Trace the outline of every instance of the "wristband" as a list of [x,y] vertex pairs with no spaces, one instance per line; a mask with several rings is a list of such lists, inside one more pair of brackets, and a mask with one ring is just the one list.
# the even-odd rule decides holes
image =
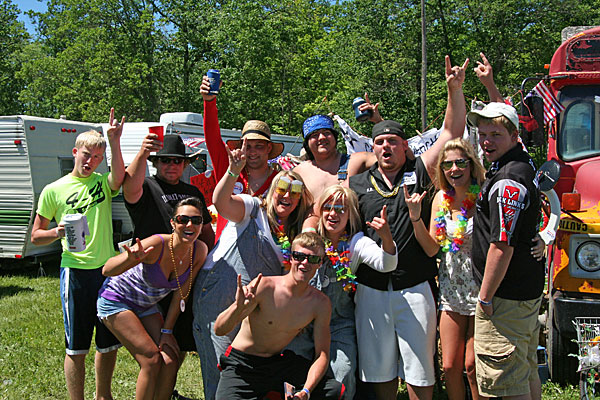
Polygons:
[[304,387],[301,391],[306,393],[307,395],[307,399],[310,399],[310,393],[309,389],[305,388]]
[[421,219],[421,217],[420,217],[417,219],[416,220],[410,219],[410,217],[408,218],[412,221],[411,222],[415,223],[420,221]]
[[308,232],[312,232],[316,233],[316,229],[313,227],[307,227],[302,230],[302,233]]
[[228,167],[227,172],[231,177],[238,178],[239,176],[239,174],[234,174]]
[[173,334],[173,330],[171,329],[161,328],[161,331],[160,329],[161,334]]
[[492,301],[491,300],[488,302],[481,299],[479,295],[478,294],[478,299],[479,303],[485,306],[489,306],[492,305]]

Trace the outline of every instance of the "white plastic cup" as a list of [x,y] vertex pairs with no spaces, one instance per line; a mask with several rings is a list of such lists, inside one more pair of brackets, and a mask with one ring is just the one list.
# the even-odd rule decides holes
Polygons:
[[67,247],[70,252],[80,252],[86,249],[86,243],[85,236],[90,234],[86,216],[81,214],[68,214],[63,217],[63,222],[65,230],[65,237],[67,241]]

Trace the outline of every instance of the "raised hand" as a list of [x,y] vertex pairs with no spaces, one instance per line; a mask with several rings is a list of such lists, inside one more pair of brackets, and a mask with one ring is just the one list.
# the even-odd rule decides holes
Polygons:
[[405,202],[409,210],[409,217],[412,221],[416,221],[420,218],[421,210],[421,203],[427,192],[425,190],[422,194],[414,193],[410,196],[406,185],[403,185],[404,191]]
[[131,249],[128,245],[123,245],[128,255],[128,259],[133,261],[140,262],[147,257],[150,252],[154,249],[153,245],[146,249],[144,249],[142,244],[139,238],[136,238],[136,244]]
[[449,89],[460,89],[465,79],[465,72],[467,67],[469,63],[469,58],[466,59],[462,66],[452,66],[448,54],[445,57],[445,67],[446,81]]
[[379,103],[377,103],[374,105],[371,103],[367,92],[364,93],[365,102],[359,106],[359,110],[361,111],[370,110],[372,111],[371,117],[369,119],[370,122],[377,123],[383,121],[383,119],[380,114],[378,109]]
[[123,125],[125,121],[125,116],[122,116],[120,124],[114,117],[114,108],[111,108],[109,119],[109,127],[107,130],[107,136],[110,141],[119,140],[122,134]]
[[374,217],[371,222],[367,221],[366,224],[370,227],[375,230],[378,235],[384,240],[388,239],[393,240],[391,231],[389,225],[387,221],[387,205],[384,205],[380,212],[380,217]]
[[244,317],[250,312],[254,309],[256,298],[256,292],[262,278],[262,272],[257,277],[257,278],[245,286],[242,285],[241,276],[242,275],[238,274],[237,281],[237,288],[235,300],[238,309],[244,311]]
[[486,57],[484,53],[480,52],[480,56],[483,62],[477,61],[477,66],[474,67],[474,71],[482,84],[487,87],[494,84],[493,75],[493,70],[491,65]]
[[158,135],[154,133],[149,133],[144,139],[142,143],[142,149],[148,153],[148,154],[152,152],[157,152],[161,150],[163,146],[163,142],[159,140],[158,139]]
[[[211,101],[215,99],[217,95],[211,94],[209,94],[210,88],[210,81],[208,77],[207,76],[203,76],[202,83],[200,87],[200,92],[202,95],[204,101]],[[220,86],[222,85],[222,81],[220,81]]]
[[246,163],[246,149],[247,147],[246,140],[244,137],[242,144],[242,148],[238,149],[230,150],[227,145],[225,147],[228,155],[229,161],[229,168],[231,172],[238,175],[243,169]]

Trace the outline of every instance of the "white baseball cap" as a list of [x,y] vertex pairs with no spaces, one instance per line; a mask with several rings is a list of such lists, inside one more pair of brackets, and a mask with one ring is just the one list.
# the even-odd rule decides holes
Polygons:
[[517,130],[519,126],[519,120],[517,112],[514,107],[502,102],[491,102],[483,108],[484,109],[471,111],[467,115],[467,124],[471,127],[477,127],[480,117],[491,119],[503,116],[509,119]]

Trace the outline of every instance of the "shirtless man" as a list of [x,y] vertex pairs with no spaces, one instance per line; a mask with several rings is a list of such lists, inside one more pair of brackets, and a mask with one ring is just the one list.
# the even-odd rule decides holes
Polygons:
[[339,134],[334,128],[334,123],[332,119],[325,115],[313,115],[305,120],[303,124],[304,147],[308,159],[297,166],[294,170],[301,175],[307,187],[310,191],[314,198],[319,198],[324,189],[330,186],[337,184],[346,180],[347,174],[347,165],[349,157],[345,154],[338,153],[336,146]]
[[[228,350],[220,357],[221,375],[216,396],[216,400],[263,399],[270,391],[284,395],[284,382],[303,389],[292,395],[285,395],[285,399],[308,400],[312,392],[313,398],[341,399],[344,392],[344,385],[325,375],[328,367],[330,338],[329,324],[331,313],[331,305],[327,296],[309,285],[325,254],[325,246],[322,238],[314,233],[308,232],[297,235],[292,244],[291,270],[287,275],[264,277],[260,275],[244,288],[239,275],[235,302],[217,317],[214,327],[216,335],[225,335],[242,322],[241,328]],[[282,349],[304,328],[312,322],[314,323],[315,358],[312,362],[287,350],[281,353]]]

